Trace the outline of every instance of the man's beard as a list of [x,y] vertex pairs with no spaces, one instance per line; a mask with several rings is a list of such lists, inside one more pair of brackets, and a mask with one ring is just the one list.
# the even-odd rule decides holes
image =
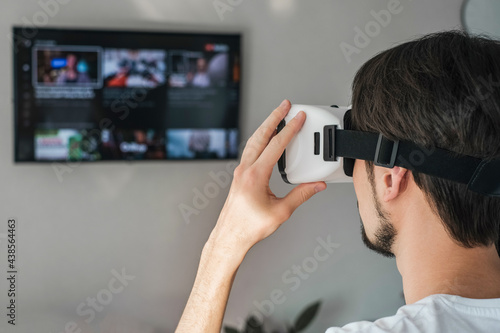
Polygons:
[[390,224],[382,223],[378,228],[375,234],[375,242],[370,241],[368,237],[364,228],[362,220],[361,221],[361,231],[362,239],[365,245],[370,249],[377,253],[387,257],[391,258],[395,257],[392,251],[392,245],[394,241],[396,234],[394,227]]
[[374,177],[373,169],[367,166],[368,177],[372,190],[374,204],[377,214],[379,225],[374,235],[375,239],[373,242],[369,239],[366,233],[362,219],[360,217],[361,225],[361,233],[364,244],[370,249],[383,256],[392,258],[396,256],[392,253],[392,246],[396,237],[397,233],[393,225],[390,220],[389,215],[382,207],[382,206],[376,195]]

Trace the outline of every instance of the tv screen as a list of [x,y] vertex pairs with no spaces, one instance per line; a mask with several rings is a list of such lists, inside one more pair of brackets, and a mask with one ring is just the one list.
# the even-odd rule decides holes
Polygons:
[[239,111],[241,72],[240,34],[234,34],[89,30],[43,29],[28,32],[19,27],[13,27],[14,67],[15,162],[80,161],[233,159],[237,157],[239,141]]

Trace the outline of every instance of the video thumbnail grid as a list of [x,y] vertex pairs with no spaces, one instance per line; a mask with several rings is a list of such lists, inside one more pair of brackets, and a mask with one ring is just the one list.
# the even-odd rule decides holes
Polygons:
[[[240,71],[239,48],[232,51],[229,45],[206,41],[195,47],[160,47],[151,42],[151,47],[129,47],[99,45],[62,43],[56,38],[33,40],[17,58],[16,115],[16,161],[65,161],[148,160],[230,159],[237,158],[239,135],[238,124]],[[112,126],[102,127],[103,121],[108,122]],[[39,37],[43,38],[43,28]]]

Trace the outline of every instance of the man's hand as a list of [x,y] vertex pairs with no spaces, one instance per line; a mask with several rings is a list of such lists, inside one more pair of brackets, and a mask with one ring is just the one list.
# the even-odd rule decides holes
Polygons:
[[224,247],[234,255],[245,254],[253,245],[272,234],[277,228],[291,216],[295,209],[310,198],[316,193],[325,189],[327,185],[323,182],[303,184],[296,187],[284,198],[277,198],[270,189],[269,182],[273,169],[287,145],[304,124],[306,116],[302,111],[284,127],[280,133],[276,134],[276,127],[289,111],[291,106],[289,101],[285,100],[265,121],[256,131],[248,141],[241,158],[241,162],[234,172],[234,177],[228,197],[220,215],[218,222],[211,235],[210,239],[215,245]]
[[291,106],[289,101],[285,100],[271,114],[250,138],[243,152],[240,165],[236,168],[230,191],[217,223],[204,247],[197,275],[193,289],[176,332],[220,332],[224,313],[231,286],[237,270],[248,250],[258,242],[272,234],[284,222],[289,218],[296,208],[327,186],[324,182],[319,182],[299,185],[283,198],[277,198],[269,188],[269,182],[273,168],[288,144],[305,122],[305,113],[301,112],[293,119],[276,135],[276,127],[289,111]]

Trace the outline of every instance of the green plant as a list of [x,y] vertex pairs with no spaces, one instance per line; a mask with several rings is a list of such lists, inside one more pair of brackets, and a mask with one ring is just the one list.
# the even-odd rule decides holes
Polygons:
[[[305,308],[295,320],[292,326],[287,325],[287,333],[297,333],[303,331],[312,321],[316,315],[318,311],[322,301],[318,301]],[[261,322],[254,316],[250,316],[246,322],[245,328],[241,332],[234,328],[228,326],[224,326],[224,333],[265,333],[263,326],[263,322]],[[274,329],[273,333],[278,333],[280,332]]]

